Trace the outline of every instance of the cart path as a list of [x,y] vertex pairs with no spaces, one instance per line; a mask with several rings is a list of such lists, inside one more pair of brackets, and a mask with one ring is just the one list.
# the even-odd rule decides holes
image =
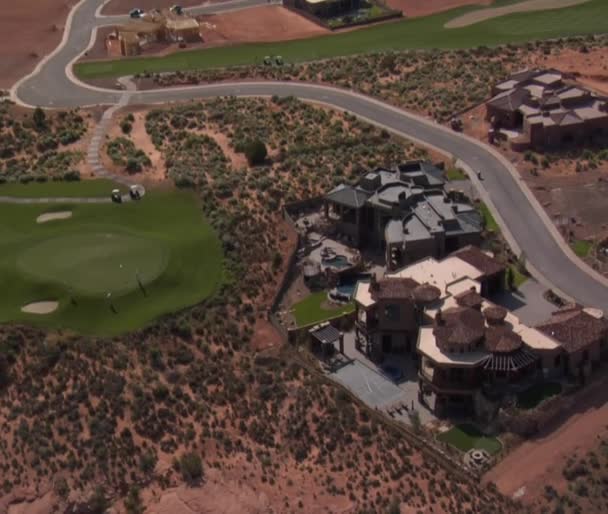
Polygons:
[[588,2],[590,0],[527,0],[519,3],[493,8],[492,7],[473,11],[457,17],[445,23],[444,27],[449,29],[454,28],[461,28],[494,18],[510,14],[517,13],[534,11],[559,9],[569,7]]

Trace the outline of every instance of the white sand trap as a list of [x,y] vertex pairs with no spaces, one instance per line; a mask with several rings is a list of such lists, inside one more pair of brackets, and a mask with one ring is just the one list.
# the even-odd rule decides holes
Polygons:
[[36,222],[39,223],[45,223],[50,221],[67,219],[72,217],[72,211],[59,211],[57,212],[52,212],[43,214],[37,217]]
[[34,302],[26,305],[21,308],[21,311],[26,313],[43,315],[52,313],[57,309],[59,305],[57,301],[42,301],[40,302]]
[[446,28],[461,28],[493,18],[514,13],[565,8],[588,2],[590,0],[528,0],[522,2],[501,7],[476,10],[457,17],[447,22],[444,26]]

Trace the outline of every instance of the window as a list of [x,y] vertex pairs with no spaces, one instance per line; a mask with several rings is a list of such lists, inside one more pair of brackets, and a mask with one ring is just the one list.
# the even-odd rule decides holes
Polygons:
[[560,355],[556,355],[554,359],[554,367],[559,367],[561,362],[561,357]]

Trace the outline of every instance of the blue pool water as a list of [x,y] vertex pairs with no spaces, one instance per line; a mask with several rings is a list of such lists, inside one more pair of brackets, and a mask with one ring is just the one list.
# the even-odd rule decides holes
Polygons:
[[346,268],[351,266],[351,265],[346,257],[342,255],[335,255],[337,256],[330,258],[332,259],[327,259],[323,260],[323,264],[329,266],[337,268]]

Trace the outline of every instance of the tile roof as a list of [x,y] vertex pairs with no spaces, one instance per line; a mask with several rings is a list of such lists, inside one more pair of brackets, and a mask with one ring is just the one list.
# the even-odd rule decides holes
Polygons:
[[513,332],[513,330],[507,325],[497,325],[493,326],[487,327],[485,333],[484,345],[487,350],[493,353],[511,353],[521,348],[523,344],[521,336]]
[[470,290],[462,292],[454,296],[459,306],[470,307],[472,308],[481,306],[484,300],[477,292],[474,288]]
[[499,262],[495,259],[487,254],[477,247],[470,245],[468,245],[452,253],[452,255],[457,257],[471,265],[480,271],[485,276],[490,276],[496,274],[505,270],[505,265]]
[[470,346],[483,338],[484,334],[484,319],[480,311],[465,307],[453,307],[441,312],[440,310],[436,315],[433,332],[436,338],[437,346],[443,351],[451,352],[454,346]]
[[380,300],[401,299],[405,299],[412,298],[412,293],[419,283],[410,278],[405,278],[387,277],[370,283],[370,290],[372,299],[376,301]]
[[598,318],[586,312],[579,306],[572,306],[555,312],[549,319],[536,327],[539,330],[561,343],[561,346],[569,353],[577,352],[596,342],[608,337],[608,321],[605,317]]

